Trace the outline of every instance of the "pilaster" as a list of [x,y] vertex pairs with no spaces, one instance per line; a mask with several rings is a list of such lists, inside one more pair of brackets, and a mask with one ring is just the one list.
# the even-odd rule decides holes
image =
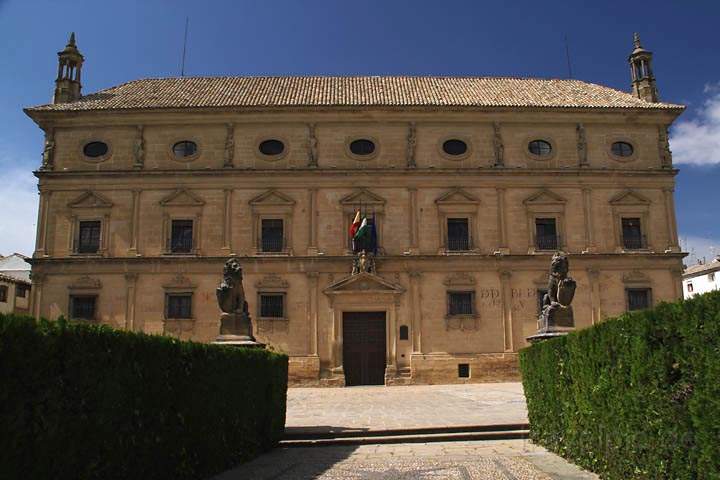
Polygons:
[[505,254],[509,254],[507,230],[507,226],[505,202],[505,188],[496,188],[497,198],[497,211],[498,233],[498,245],[495,253]]
[[514,352],[512,306],[512,294],[510,284],[512,273],[509,271],[500,271],[499,274],[501,282],[502,321],[503,325],[504,351],[507,352]]

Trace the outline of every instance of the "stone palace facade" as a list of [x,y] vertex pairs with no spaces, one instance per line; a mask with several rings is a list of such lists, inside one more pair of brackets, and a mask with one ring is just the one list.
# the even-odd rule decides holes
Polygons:
[[[33,315],[55,318],[62,315],[125,329],[211,342],[218,334],[220,312],[214,295],[226,258],[237,255],[244,269],[245,289],[258,340],[289,354],[292,382],[335,384],[476,382],[516,378],[517,353],[537,327],[537,316],[552,252],[566,251],[578,286],[574,304],[576,328],[585,327],[622,312],[682,297],[682,267],[673,202],[674,175],[666,131],[684,107],[659,102],[649,54],[636,37],[630,59],[632,94],[576,80],[513,78],[397,77],[257,77],[169,78],[137,80],[85,96],[79,93],[83,60],[73,37],[60,55],[54,103],[25,109],[46,135],[39,180],[40,202],[36,249],[32,258]],[[351,275],[353,261],[348,230],[358,210],[375,219],[378,247],[374,271]]]

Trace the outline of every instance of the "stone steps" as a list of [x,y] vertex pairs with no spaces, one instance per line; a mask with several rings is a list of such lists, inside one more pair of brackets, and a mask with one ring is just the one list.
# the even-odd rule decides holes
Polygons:
[[498,425],[479,425],[436,427],[378,430],[365,430],[359,429],[334,431],[330,430],[298,429],[287,431],[279,446],[290,447],[301,447],[343,445],[444,442],[519,439],[529,438],[529,424],[500,424]]

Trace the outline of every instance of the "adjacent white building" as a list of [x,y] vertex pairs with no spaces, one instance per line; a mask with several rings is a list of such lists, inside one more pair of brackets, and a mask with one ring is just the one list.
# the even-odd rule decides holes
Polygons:
[[692,298],[694,295],[701,294],[711,291],[720,289],[720,255],[708,263],[699,263],[686,268],[682,277],[684,299]]
[[0,313],[24,313],[26,314],[30,312],[30,293],[31,289],[30,272],[30,266],[25,260],[29,257],[16,253],[4,257],[0,254]]

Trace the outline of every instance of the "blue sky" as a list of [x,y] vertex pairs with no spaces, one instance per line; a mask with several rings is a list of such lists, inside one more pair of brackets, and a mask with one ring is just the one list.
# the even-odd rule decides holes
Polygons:
[[42,134],[20,108],[50,101],[56,69],[56,52],[64,47],[70,31],[76,31],[79,47],[86,59],[83,74],[83,91],[87,93],[137,78],[179,75],[185,17],[190,16],[186,62],[186,75],[261,75],[314,74],[503,75],[565,78],[568,74],[564,38],[568,38],[573,77],[625,90],[629,89],[628,55],[634,30],[640,32],[645,47],[655,53],[654,67],[662,99],[689,106],[671,133],[671,144],[680,173],[677,178],[676,201],[681,240],[698,256],[712,256],[712,247],[720,247],[720,223],[716,211],[720,201],[720,68],[717,54],[720,44],[716,26],[720,13],[719,1],[587,2],[517,1],[512,2],[396,0],[375,1],[348,0],[168,1],[84,1],[0,0],[0,51],[4,68],[0,72],[0,163],[2,183],[0,202],[10,214],[0,219],[0,253],[33,252],[37,196],[31,171],[39,166]]

